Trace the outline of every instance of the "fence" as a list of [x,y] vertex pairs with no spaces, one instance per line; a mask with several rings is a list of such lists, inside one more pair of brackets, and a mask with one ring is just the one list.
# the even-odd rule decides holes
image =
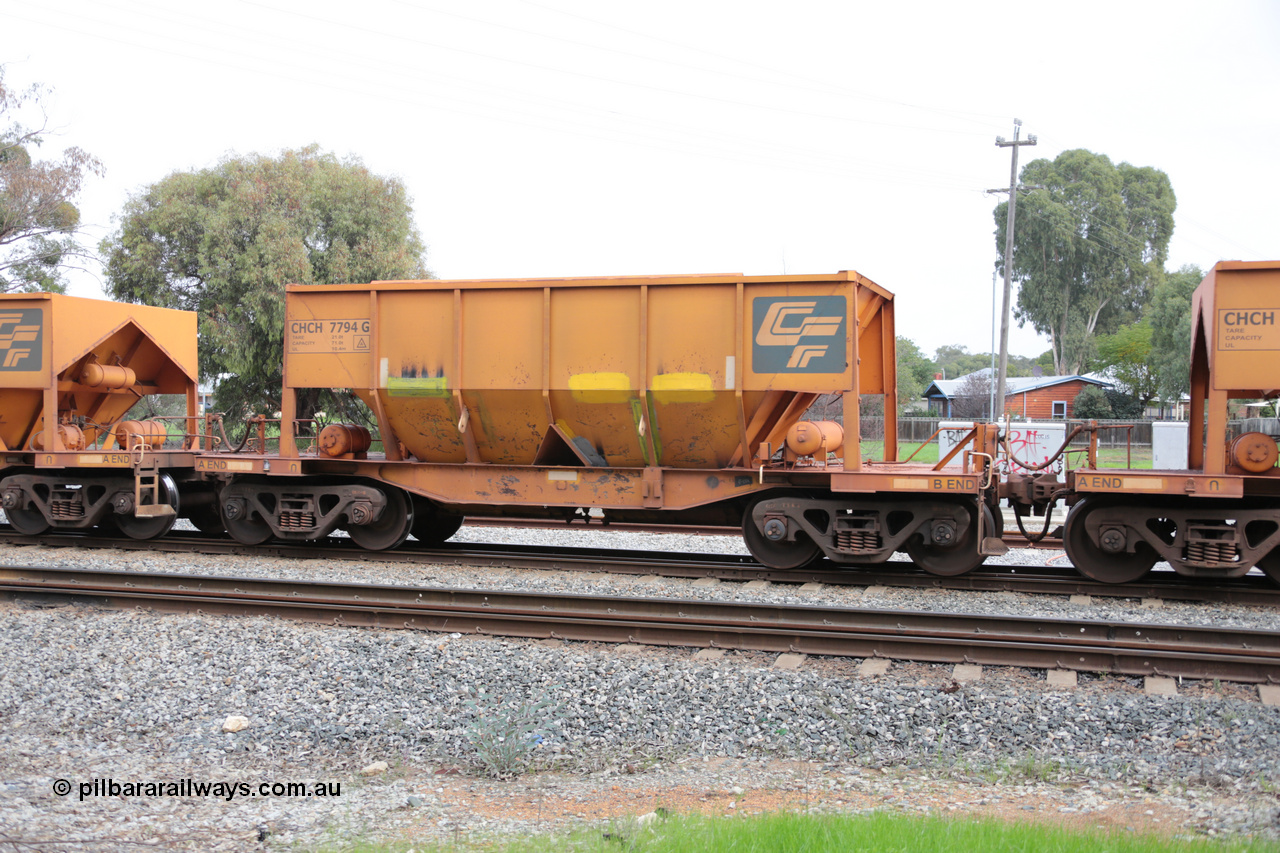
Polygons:
[[[1153,421],[1099,420],[1099,447],[1123,447],[1127,445],[1149,447],[1152,443]],[[929,440],[944,419],[935,418],[900,418],[898,422],[899,444],[918,444]],[[1280,420],[1273,418],[1251,418],[1230,421],[1228,425],[1228,437],[1236,436],[1246,432],[1259,432],[1272,435],[1280,435]],[[879,441],[884,438],[884,417],[862,417],[860,435],[863,440]],[[1073,447],[1088,444],[1088,434],[1081,434],[1072,442]],[[1068,431],[1076,425],[1085,422],[1078,420],[1067,420]],[[1064,423],[1059,421],[1037,421],[1041,423]],[[945,419],[954,422],[964,419]]]
[[[1118,428],[1102,429],[1099,433],[1099,445],[1106,447],[1122,447],[1131,441],[1133,445],[1150,445],[1152,440],[1152,421],[1098,421],[1100,427],[1130,427],[1130,429]],[[933,436],[942,421],[958,422],[964,419],[914,418],[900,418],[898,424],[899,444],[918,444],[928,440]],[[861,421],[860,435],[863,440],[882,440],[884,436],[884,417],[863,417]],[[1082,421],[1070,420],[1065,422],[1069,430]],[[1087,443],[1087,436],[1079,436],[1075,443]],[[1045,423],[1064,423],[1058,421],[1039,421]]]
[[[1154,420],[1099,420],[1098,425],[1105,428],[1098,433],[1099,447],[1151,447]],[[964,421],[960,418],[941,419],[936,417],[920,418],[902,417],[897,420],[900,445],[917,444],[930,440],[943,420]],[[1246,418],[1228,422],[1228,438],[1234,437],[1246,432],[1257,432],[1280,437],[1280,418]],[[806,413],[806,419],[842,420],[838,395],[826,395]],[[882,441],[884,437],[884,417],[863,415],[860,419],[860,438],[869,441]],[[1082,434],[1072,441],[1072,446],[1088,445],[1088,434]],[[1084,421],[1074,419],[1065,421],[1069,430]],[[1034,423],[1064,423],[1060,420],[1047,421],[1032,421]]]

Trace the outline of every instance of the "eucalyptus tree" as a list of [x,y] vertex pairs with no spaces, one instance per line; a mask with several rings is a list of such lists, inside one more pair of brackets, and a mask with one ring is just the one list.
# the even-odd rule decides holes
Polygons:
[[1176,272],[1168,274],[1156,288],[1145,315],[1152,327],[1150,363],[1156,375],[1160,395],[1166,402],[1174,402],[1190,390],[1190,343],[1192,320],[1191,312],[1192,294],[1205,275],[1197,265],[1185,265]]
[[[4,82],[5,67],[0,64],[0,292],[65,291],[65,271],[93,255],[80,244],[81,216],[75,203],[87,175],[103,173],[100,161],[75,146],[65,149],[58,158],[40,159],[33,154],[48,138],[41,102],[47,91],[36,85],[19,91]],[[38,125],[24,123],[23,117],[41,117]]]
[[[1094,337],[1137,319],[1162,275],[1174,222],[1175,196],[1167,174],[1157,169],[1122,163],[1115,166],[1107,156],[1078,149],[1065,151],[1052,160],[1037,159],[1025,165],[1019,182],[1027,188],[1019,198],[1012,271],[1020,286],[1015,316],[1049,338],[1057,375],[1084,373],[1094,352]],[[1002,264],[1007,201],[995,208],[997,247]]]
[[[201,374],[222,377],[215,398],[220,409],[241,414],[274,410],[280,402],[284,323],[284,284],[319,284],[427,277],[423,243],[413,222],[411,200],[399,179],[374,175],[356,158],[340,159],[313,146],[272,156],[228,157],[211,168],[173,173],[128,199],[116,230],[101,243],[110,293],[118,299],[196,311],[199,315]],[[319,393],[299,398],[299,416],[306,417],[321,403]]]

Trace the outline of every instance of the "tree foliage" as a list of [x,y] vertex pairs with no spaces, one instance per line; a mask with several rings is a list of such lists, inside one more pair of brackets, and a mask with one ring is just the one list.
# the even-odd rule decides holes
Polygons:
[[1153,328],[1150,322],[1145,320],[1121,326],[1114,334],[1099,336],[1097,341],[1098,369],[1107,371],[1125,394],[1136,399],[1143,408],[1158,395],[1158,376],[1151,362]]
[[899,335],[896,339],[896,350],[897,360],[896,371],[898,395],[897,410],[899,414],[911,406],[920,402],[925,390],[932,381],[935,370],[935,364],[928,359],[914,342]]
[[1168,275],[1157,285],[1145,316],[1149,319],[1152,328],[1150,362],[1157,381],[1159,395],[1166,401],[1175,401],[1190,390],[1190,342],[1192,322],[1191,311],[1192,294],[1204,276],[1203,271],[1196,265],[1187,265]]
[[[5,84],[4,66],[0,64],[0,292],[65,291],[64,269],[90,253],[79,243],[80,213],[74,203],[88,174],[102,174],[101,162],[74,146],[63,151],[60,159],[40,160],[31,153],[45,142],[48,133],[40,102],[47,92],[37,85],[18,92]],[[42,114],[40,126],[27,126],[17,118],[21,112]]]
[[1113,410],[1104,390],[1094,385],[1090,385],[1082,389],[1073,402],[1073,417],[1081,419],[1107,419],[1113,417]]
[[1119,419],[1135,419],[1142,418],[1145,414],[1146,408],[1144,404],[1132,396],[1119,389],[1106,389],[1104,393],[1111,410],[1111,417]]
[[[936,369],[944,373],[946,379],[955,379],[991,367],[993,361],[991,353],[970,353],[965,346],[957,344],[940,346],[935,352]],[[1009,354],[1007,367],[1009,376],[1031,376],[1036,360],[1027,357]]]
[[[372,174],[357,158],[340,159],[313,146],[272,156],[228,157],[212,168],[172,174],[127,200],[118,228],[102,244],[110,293],[119,299],[199,312],[201,371],[207,377],[222,376],[216,398],[219,409],[236,414],[274,410],[280,405],[285,283],[320,284],[426,277],[423,243],[413,224],[411,202],[401,181]],[[299,417],[308,417],[321,402],[318,392],[299,399]]]
[[[1093,351],[1094,336],[1136,319],[1164,270],[1176,202],[1168,176],[1158,169],[1122,163],[1116,166],[1106,156],[1079,149],[1062,152],[1055,160],[1037,159],[1024,166],[1020,182],[1036,188],[1019,197],[1012,271],[1020,286],[1015,315],[1021,324],[1028,323],[1050,339],[1056,375],[1082,374]],[[1002,265],[1008,204],[1003,201],[995,210],[997,248]]]

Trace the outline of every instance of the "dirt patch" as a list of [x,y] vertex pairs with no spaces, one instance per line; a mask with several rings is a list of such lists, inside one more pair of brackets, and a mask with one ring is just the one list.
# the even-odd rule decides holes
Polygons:
[[[624,777],[613,775],[586,777],[544,774],[503,781],[411,773],[406,782],[439,805],[437,813],[459,834],[498,822],[518,825],[531,832],[562,830],[575,826],[625,823],[647,813],[716,816],[750,815],[783,811],[838,813],[859,813],[882,808],[899,813],[992,818],[1007,822],[1034,823],[1083,829],[1130,829],[1143,833],[1173,834],[1205,831],[1205,810],[1214,806],[1209,798],[1191,799],[1121,786],[1105,786],[1111,790],[1045,783],[996,783],[928,777],[914,771],[835,770],[804,761],[776,761],[760,764],[722,758],[694,763],[678,770],[661,770]],[[429,831],[439,831],[438,818]]]

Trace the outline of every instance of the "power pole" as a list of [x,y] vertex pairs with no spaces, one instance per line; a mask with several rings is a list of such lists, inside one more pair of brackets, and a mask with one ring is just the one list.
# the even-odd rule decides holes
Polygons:
[[[1012,156],[1010,184],[1008,189],[993,190],[993,192],[1009,192],[1009,200],[1003,273],[1004,286],[1000,341],[999,364],[995,397],[1000,403],[1002,415],[1004,411],[1008,353],[1008,339],[1011,296],[1011,277],[1014,242],[1014,229],[1016,205],[1018,150],[1020,146],[1026,145],[1035,146],[1037,141],[1036,136],[1029,134],[1027,139],[1020,141],[1019,136],[1022,122],[1015,118],[1014,123],[1015,130],[1013,141],[1008,141],[1003,137],[996,137],[996,146],[1001,147],[1012,147]],[[993,408],[993,420],[997,420],[995,413]]]

